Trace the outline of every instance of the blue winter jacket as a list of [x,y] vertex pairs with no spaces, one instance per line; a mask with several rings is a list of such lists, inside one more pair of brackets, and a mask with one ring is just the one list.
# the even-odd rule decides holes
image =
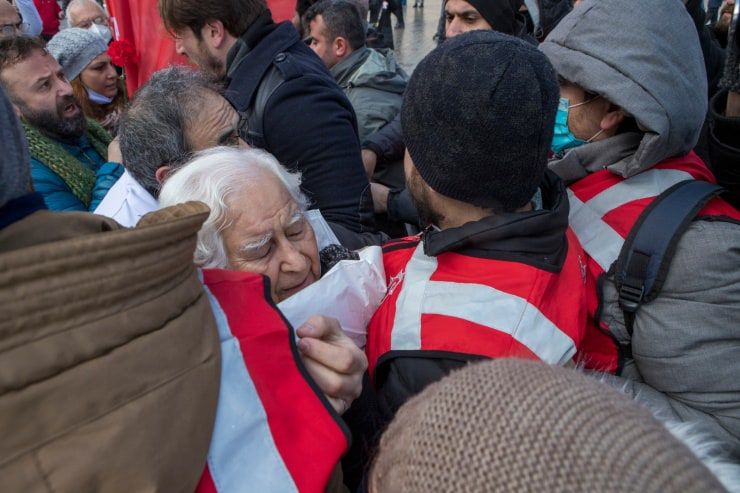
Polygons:
[[86,135],[82,136],[77,142],[60,142],[66,151],[81,162],[91,168],[96,174],[96,181],[92,191],[92,200],[89,208],[77,198],[62,178],[43,163],[35,158],[31,157],[31,175],[35,192],[40,193],[49,209],[57,211],[94,211],[102,200],[108,191],[123,173],[123,168],[119,163],[109,162],[94,149]]

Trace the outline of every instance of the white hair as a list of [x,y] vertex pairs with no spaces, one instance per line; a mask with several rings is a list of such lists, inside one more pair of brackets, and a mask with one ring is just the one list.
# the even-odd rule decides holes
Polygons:
[[102,13],[107,16],[108,15],[105,8],[100,5],[99,3],[94,0],[72,0],[67,6],[65,11],[65,15],[71,28],[74,24],[74,23],[70,14],[75,9],[82,6],[89,5],[94,5],[99,8]]
[[210,209],[210,214],[199,232],[194,259],[196,265],[205,268],[228,268],[228,261],[221,234],[230,224],[229,203],[230,195],[244,193],[242,188],[258,179],[262,171],[266,171],[273,175],[283,184],[303,213],[308,207],[308,198],[300,191],[301,178],[300,173],[287,171],[271,154],[259,149],[240,149],[229,147],[217,147],[201,152],[166,180],[159,195],[160,206],[164,207],[189,201],[199,201],[205,203]]

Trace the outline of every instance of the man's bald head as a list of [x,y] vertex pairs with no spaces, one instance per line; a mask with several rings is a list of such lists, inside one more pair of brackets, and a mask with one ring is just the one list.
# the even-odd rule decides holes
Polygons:
[[99,17],[103,17],[107,24],[108,16],[102,7],[95,0],[72,0],[69,4],[66,10],[66,14],[70,27],[75,27],[88,28],[93,22],[93,20]]

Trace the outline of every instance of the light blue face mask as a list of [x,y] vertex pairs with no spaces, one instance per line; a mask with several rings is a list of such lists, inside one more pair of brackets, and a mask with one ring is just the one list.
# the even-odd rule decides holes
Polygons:
[[569,105],[569,100],[566,98],[560,98],[556,116],[552,143],[551,148],[554,153],[558,154],[568,149],[574,148],[590,142],[603,132],[603,129],[586,141],[577,138],[571,131],[568,126],[568,115],[570,109],[587,104],[599,97],[599,96],[574,105]]

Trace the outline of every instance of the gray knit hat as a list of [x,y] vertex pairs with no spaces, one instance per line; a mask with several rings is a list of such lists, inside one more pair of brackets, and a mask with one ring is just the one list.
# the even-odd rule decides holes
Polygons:
[[18,198],[30,192],[30,159],[25,137],[11,104],[0,86],[0,145],[3,155],[0,159],[0,207],[4,206],[8,201]]
[[430,386],[402,407],[381,439],[379,454],[371,472],[371,490],[375,493],[500,492],[604,493],[609,492],[671,493],[685,492],[708,493],[725,491],[717,479],[691,451],[640,405],[607,385],[576,371],[525,360],[501,359],[471,365]]
[[446,41],[424,58],[415,70],[407,86],[401,111],[401,121],[406,147],[419,174],[430,187],[442,195],[481,207],[511,211],[528,204],[543,179],[550,147],[559,97],[559,89],[555,72],[546,57],[533,46],[519,39],[496,32],[479,30],[463,34]]
[[81,72],[99,55],[107,51],[107,46],[104,40],[98,35],[87,30],[78,28],[69,28],[61,31],[52,38],[47,45],[47,49],[58,62],[61,65],[66,78],[71,81],[78,77]]

